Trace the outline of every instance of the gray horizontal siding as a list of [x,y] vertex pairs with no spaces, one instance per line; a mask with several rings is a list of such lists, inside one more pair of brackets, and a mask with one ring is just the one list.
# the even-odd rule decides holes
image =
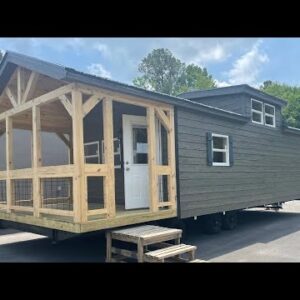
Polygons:
[[205,98],[192,99],[193,101],[208,105],[215,107],[245,115],[246,113],[247,101],[249,97],[248,97],[244,94],[240,94],[238,95],[226,95],[221,97],[217,96]]
[[[180,213],[183,218],[235,209],[240,209],[258,205],[267,204],[275,202],[292,200],[300,197],[300,136],[284,133],[280,127],[272,128],[250,123],[244,125],[199,113],[196,113],[178,108],[177,119],[178,164],[180,183]],[[233,167],[212,167],[207,165],[206,132],[212,132],[233,136],[234,163]]]

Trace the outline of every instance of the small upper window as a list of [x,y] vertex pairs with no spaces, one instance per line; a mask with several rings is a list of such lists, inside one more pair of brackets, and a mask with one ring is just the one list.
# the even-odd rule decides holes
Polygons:
[[259,101],[252,99],[252,122],[260,124],[263,124],[263,103]]
[[212,165],[215,166],[229,166],[229,137],[224,135],[214,134],[212,134],[212,155],[213,153],[212,161]]
[[257,100],[251,99],[251,100],[252,122],[255,123],[264,125],[272,127],[276,127],[275,118],[275,106],[268,104],[263,104],[263,102]]
[[264,107],[264,111],[265,125],[273,127],[275,127],[275,107],[271,105],[267,104],[265,104]]

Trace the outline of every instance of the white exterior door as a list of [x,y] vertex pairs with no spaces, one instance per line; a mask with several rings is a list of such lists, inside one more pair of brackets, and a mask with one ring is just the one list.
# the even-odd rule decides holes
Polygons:
[[147,122],[146,117],[129,115],[123,115],[123,136],[124,170],[125,209],[149,208],[149,185],[148,187],[149,179],[148,156]]

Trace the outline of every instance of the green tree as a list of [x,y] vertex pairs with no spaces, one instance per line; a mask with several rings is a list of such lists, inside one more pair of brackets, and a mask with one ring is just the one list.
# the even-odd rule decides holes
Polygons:
[[269,94],[280,98],[288,101],[287,106],[283,110],[283,115],[285,119],[289,125],[295,127],[300,128],[300,87],[296,86],[291,86],[286,84],[275,82],[269,81],[265,81],[260,88],[263,91]]
[[184,65],[179,59],[175,58],[171,52],[167,49],[160,48],[162,49],[155,49],[144,58],[141,62],[138,67],[139,72],[143,73],[143,75],[134,79],[133,83],[137,86],[156,91],[163,93],[174,95],[178,90],[178,85],[183,75],[184,69]]
[[134,79],[133,84],[140,87],[167,94],[174,95],[194,89],[204,89],[211,88],[216,86],[214,81],[205,68],[203,69],[196,65],[192,64],[187,66],[172,54],[170,50],[162,48],[160,49],[155,49],[144,58],[142,60],[138,67],[138,71],[143,74],[143,75]]
[[186,92],[195,89],[199,90],[204,89],[215,88],[216,84],[211,75],[209,75],[206,68],[202,68],[194,64],[189,64],[185,69],[185,79],[184,83],[180,87],[180,92]]

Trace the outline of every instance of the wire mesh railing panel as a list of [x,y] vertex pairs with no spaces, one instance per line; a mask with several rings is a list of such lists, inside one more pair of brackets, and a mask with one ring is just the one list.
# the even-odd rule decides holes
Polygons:
[[4,206],[7,202],[6,186],[6,180],[0,180],[0,204],[4,204]]
[[33,207],[33,202],[32,183],[32,179],[14,179],[13,181],[12,179],[13,194],[12,201],[13,206],[20,206]]
[[103,209],[104,207],[104,190],[103,186],[104,178],[102,177],[98,177],[88,176],[87,179],[87,185],[88,205],[88,210]]
[[67,177],[65,178],[45,178],[41,179],[42,208],[46,208],[63,210],[67,210],[69,211],[73,210],[73,181],[71,177]]

